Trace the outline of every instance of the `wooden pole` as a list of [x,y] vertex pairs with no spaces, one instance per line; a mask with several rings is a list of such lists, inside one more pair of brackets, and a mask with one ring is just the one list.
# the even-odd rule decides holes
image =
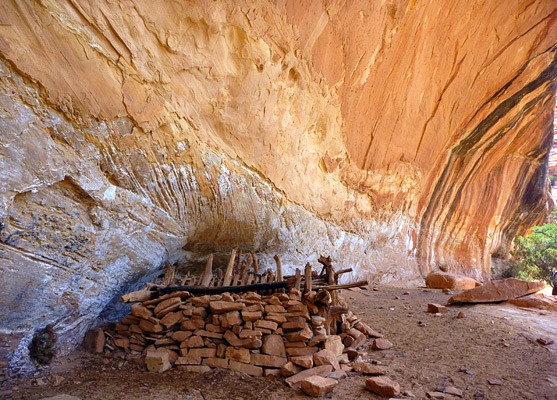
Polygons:
[[310,263],[308,262],[305,267],[305,283],[304,288],[305,286],[305,291],[308,292],[312,290],[312,268]]
[[213,254],[211,253],[208,258],[207,261],[206,265],[200,284],[203,286],[209,286],[210,283],[213,275],[212,270],[213,258]]
[[295,283],[294,285],[295,289],[299,291],[300,290],[301,276],[301,272],[299,268],[296,269],[295,279]]
[[283,276],[282,265],[280,257],[277,254],[276,256],[275,254],[274,259],[276,263],[276,279],[277,281],[281,281],[283,280]]
[[253,261],[254,275],[257,276],[258,274],[258,270],[259,268],[257,258],[254,252],[253,251],[250,253]]
[[237,248],[233,248],[231,254],[224,276],[223,286],[229,286],[231,282],[232,278],[235,261],[235,259]]

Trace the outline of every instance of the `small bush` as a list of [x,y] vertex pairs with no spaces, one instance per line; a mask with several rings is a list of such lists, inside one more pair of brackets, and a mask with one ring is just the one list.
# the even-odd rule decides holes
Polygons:
[[540,227],[536,227],[532,228],[532,232],[524,237],[520,236],[515,239],[515,249],[510,253],[513,255],[512,270],[514,276],[527,280],[543,280],[550,284],[553,288],[553,294],[557,293],[557,224],[546,224]]

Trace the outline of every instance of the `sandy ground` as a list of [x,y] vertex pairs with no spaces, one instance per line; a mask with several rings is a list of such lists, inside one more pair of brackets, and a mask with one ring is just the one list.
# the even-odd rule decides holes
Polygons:
[[[557,341],[557,313],[521,309],[505,304],[498,304],[450,307],[448,313],[440,315],[425,314],[428,302],[445,303],[449,296],[437,290],[394,288],[382,287],[375,290],[342,292],[353,311],[372,327],[385,335],[395,345],[391,351],[372,351],[369,343],[364,346],[368,359],[378,361],[389,369],[389,377],[400,383],[403,398],[428,399],[427,392],[452,386],[464,391],[464,399],[518,400],[523,399],[557,400],[557,344],[544,346],[535,342],[540,335]],[[59,394],[76,395],[83,400],[94,399],[159,400],[258,399],[272,400],[309,398],[302,393],[289,388],[278,378],[253,378],[229,371],[217,370],[202,375],[186,374],[173,370],[160,374],[144,372],[137,364],[118,357],[89,355],[78,350],[67,357],[57,359],[53,366],[34,377],[15,380],[5,380],[0,383],[0,399],[38,399]],[[377,399],[381,398],[364,389],[365,376],[351,372],[327,397],[333,399]],[[488,380],[498,380],[501,385],[490,384]],[[465,314],[464,318],[456,318],[460,310]],[[458,399],[447,393],[446,399]]]

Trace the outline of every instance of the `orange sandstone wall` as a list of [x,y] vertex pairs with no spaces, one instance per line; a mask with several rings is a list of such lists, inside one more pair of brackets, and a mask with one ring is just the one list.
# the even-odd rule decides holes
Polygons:
[[24,364],[32,330],[52,322],[61,336],[60,349],[70,348],[116,294],[141,277],[149,277],[166,261],[189,264],[213,252],[223,258],[233,245],[259,252],[263,266],[273,266],[271,255],[280,254],[287,270],[330,253],[339,267],[352,266],[356,276],[385,281],[418,278],[440,263],[479,279],[489,278],[492,257],[504,258],[511,238],[544,218],[548,211],[547,157],[552,141],[552,110],[555,100],[557,12],[551,1],[486,1],[482,2],[406,1],[222,1],[163,2],[159,1],[7,0],[0,7],[0,280],[8,283],[0,296],[0,357],[10,355],[13,370]]

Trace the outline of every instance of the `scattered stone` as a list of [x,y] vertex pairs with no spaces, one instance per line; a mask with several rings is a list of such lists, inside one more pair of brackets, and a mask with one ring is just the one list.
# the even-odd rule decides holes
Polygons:
[[540,337],[536,339],[537,342],[543,345],[550,345],[554,343],[554,340],[550,338],[546,337]]
[[83,343],[83,346],[86,351],[92,353],[102,353],[104,348],[105,342],[105,336],[104,331],[100,328],[96,328],[94,329],[90,329],[85,336]]
[[325,349],[317,352],[313,356],[313,361],[316,366],[325,365],[332,365],[335,370],[341,368],[334,353],[330,350]]
[[291,362],[304,368],[312,368],[314,363],[312,355],[308,355],[304,356],[294,356],[289,358]]
[[430,313],[447,313],[448,311],[447,307],[434,303],[429,303],[427,307],[427,312]]
[[488,383],[491,385],[501,386],[505,383],[504,382],[498,379],[488,379]]
[[244,304],[240,302],[215,301],[211,301],[209,304],[209,307],[212,313],[216,314],[220,314],[225,312],[242,310],[244,306]]
[[372,349],[375,350],[387,350],[392,348],[393,344],[389,341],[386,339],[374,339],[372,343]]
[[379,376],[366,379],[365,387],[372,392],[384,397],[391,397],[398,396],[400,392],[400,388],[399,384],[384,376]]
[[285,382],[291,387],[297,387],[301,381],[311,376],[317,375],[325,377],[331,374],[332,370],[332,366],[328,365],[324,365],[316,367],[310,369],[304,370],[286,379]]
[[253,353],[251,356],[251,364],[261,366],[269,367],[280,368],[288,362],[287,357],[279,357],[270,355]]
[[324,349],[329,350],[337,357],[339,357],[343,354],[344,348],[345,348],[341,338],[337,335],[330,335],[325,341],[324,346],[323,344]]
[[251,360],[250,352],[249,350],[245,348],[231,347],[227,347],[225,353],[225,358],[228,359],[237,361],[243,363],[249,364]]
[[457,314],[457,318],[460,319],[465,317],[465,315],[462,311]]
[[465,290],[474,288],[481,285],[473,279],[468,277],[456,274],[443,272],[439,272],[435,272],[428,275],[425,280],[426,286],[433,289],[444,289]]
[[148,351],[145,360],[145,364],[147,369],[152,372],[156,372],[161,373],[171,368],[171,363],[170,365],[168,353],[161,351]]
[[452,387],[447,387],[443,390],[446,394],[450,394],[461,398],[463,397],[463,391],[454,387],[450,386]]
[[326,378],[317,375],[315,376],[311,376],[301,381],[300,385],[303,392],[311,396],[318,397],[330,392],[338,385],[338,381],[334,379]]
[[545,288],[545,283],[541,282],[528,282],[513,278],[508,278],[501,280],[493,281],[476,288],[465,291],[449,298],[448,303],[479,303],[498,302],[513,299],[540,291]]
[[262,353],[270,355],[282,357],[286,357],[286,352],[283,339],[281,335],[266,335],[263,339],[261,350]]
[[290,361],[281,367],[280,371],[282,376],[288,377],[298,373],[303,369],[292,362]]
[[445,394],[440,392],[427,392],[428,397],[432,398],[433,399],[445,399]]
[[365,362],[357,362],[353,363],[353,370],[367,375],[383,375],[387,373],[387,371],[385,368],[378,366]]
[[452,291],[450,289],[446,288],[442,290],[443,293],[451,295],[449,294],[452,294]]
[[229,369],[231,370],[240,372],[245,373],[249,375],[258,377],[263,376],[263,368],[249,364],[246,364],[242,363],[232,360],[230,360],[229,365]]

